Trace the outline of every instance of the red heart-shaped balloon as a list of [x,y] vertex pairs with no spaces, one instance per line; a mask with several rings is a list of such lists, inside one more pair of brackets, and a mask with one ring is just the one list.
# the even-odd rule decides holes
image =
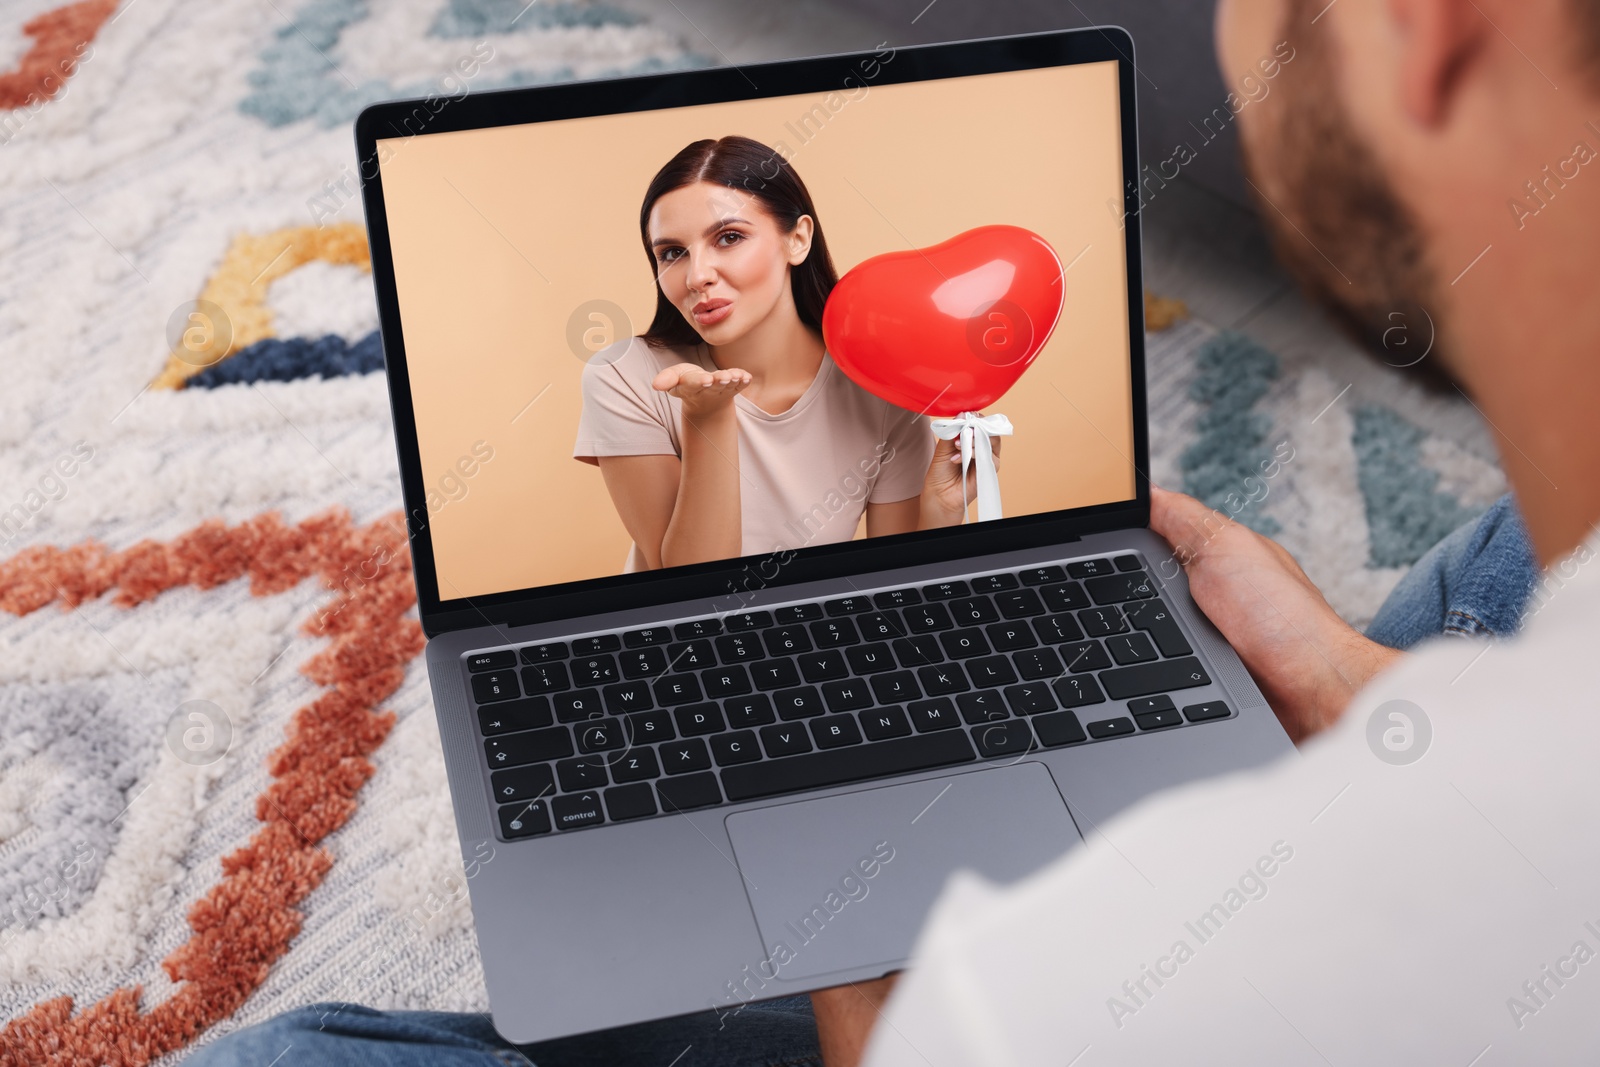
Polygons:
[[845,274],[831,292],[824,309],[822,331],[828,353],[852,380],[874,395],[906,409],[941,417],[985,409],[1001,397],[1017,380],[1046,343],[1059,318],[1064,301],[1063,267],[1053,248],[1039,234],[1013,225],[984,225],[922,250],[889,252],[865,260]]

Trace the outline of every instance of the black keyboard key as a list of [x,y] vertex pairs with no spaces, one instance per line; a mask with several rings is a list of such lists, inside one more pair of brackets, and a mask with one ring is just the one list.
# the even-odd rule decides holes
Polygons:
[[1128,717],[1117,717],[1109,719],[1090,722],[1087,727],[1088,734],[1095,739],[1102,739],[1127,735],[1135,732],[1134,722]]
[[710,639],[695,639],[684,642],[675,642],[667,646],[671,669],[675,671],[699,670],[711,667],[717,663]]
[[1105,669],[1111,667],[1111,662],[1104,649],[1098,641],[1086,640],[1079,642],[1072,642],[1059,646],[1059,652],[1069,672],[1076,673]]
[[1078,613],[1078,619],[1088,637],[1099,637],[1126,632],[1129,627],[1120,610],[1115,606],[1084,609]]
[[640,745],[660,742],[671,740],[675,735],[670,714],[664,710],[655,710],[630,714],[623,719],[625,737],[631,745]]
[[1055,710],[1058,706],[1048,685],[1042,681],[1037,681],[1008,687],[1004,692],[1005,698],[1011,709],[1016,715],[1026,716]]
[[1156,594],[1154,583],[1146,572],[1140,571],[1129,573],[1121,573],[1106,577],[1088,579],[1084,583],[1087,592],[1096,604],[1106,604],[1153,598]]
[[1183,707],[1183,714],[1191,722],[1200,722],[1229,717],[1231,713],[1227,704],[1223,701],[1218,700]]
[[862,742],[862,736],[854,716],[846,714],[828,716],[811,722],[811,730],[818,748],[823,749],[837,748]]
[[1063,672],[1064,667],[1060,658],[1054,649],[1048,648],[1026,650],[1013,654],[1012,659],[1020,678],[1024,680],[1031,680],[1056,677]]
[[611,820],[616,822],[653,815],[657,813],[657,808],[652,790],[648,784],[635,784],[614,787],[604,791],[606,810]]
[[657,676],[666,672],[668,663],[666,650],[660,646],[627,651],[619,655],[619,667],[624,678],[637,679]]
[[877,675],[869,679],[876,701],[881,704],[896,704],[919,698],[922,694],[911,671],[896,671],[889,673]]
[[955,663],[920,668],[917,673],[922,688],[929,696],[944,695],[967,691],[971,686],[961,666]]
[[1018,588],[1019,582],[1015,576],[1007,573],[999,573],[980,577],[972,579],[970,584],[975,593],[994,593]]
[[934,603],[906,609],[901,615],[910,633],[917,634],[933,633],[953,627],[954,623],[945,605]]
[[846,650],[846,656],[853,671],[860,676],[894,669],[896,665],[888,645],[884,643],[879,642],[855,647]]
[[1087,739],[1080,722],[1072,711],[1061,711],[1038,716],[1032,722],[1038,738],[1043,745],[1050,747],[1083,742]]
[[1181,724],[1183,719],[1175,709],[1150,712],[1133,716],[1141,730],[1151,730],[1174,726]]
[[[572,641],[571,646],[572,656],[589,656],[620,651],[621,645],[620,638],[614,634],[607,634],[576,639]],[[526,650],[524,650],[524,661],[527,661]]]
[[853,678],[825,683],[821,688],[829,709],[837,713],[871,707],[874,701],[866,679]]
[[558,829],[564,830],[575,829],[589,825],[602,823],[604,819],[598,792],[586,792],[579,794],[557,797],[550,803],[554,822]]
[[671,674],[655,680],[653,689],[657,702],[663,706],[671,707],[703,700],[704,696],[697,677],[692,674]]
[[881,592],[873,595],[873,605],[879,609],[902,608],[922,603],[922,597],[915,589],[909,588],[900,589]]
[[586,722],[575,727],[579,751],[586,753],[593,753],[613,750],[623,748],[625,741],[625,726],[621,720],[608,718],[603,720]]
[[750,611],[730,614],[724,617],[723,621],[726,630],[730,632],[756,630],[773,625],[773,615],[767,611]]
[[610,766],[614,780],[619,783],[646,781],[660,776],[660,770],[655,751],[647,747],[627,749],[614,758]]
[[764,636],[767,649],[771,656],[784,656],[811,651],[813,646],[804,625],[796,624],[790,626],[774,628],[765,632]]
[[538,762],[546,762],[573,755],[572,738],[567,726],[554,727],[504,735],[488,739],[484,743],[488,765],[493,769]]
[[1071,708],[1104,702],[1106,698],[1093,676],[1085,674],[1080,676],[1070,676],[1054,680],[1050,685],[1063,708]]
[[809,752],[813,749],[808,732],[802,724],[792,723],[764,727],[760,732],[762,744],[768,756],[775,758]]
[[723,633],[723,625],[720,619],[714,618],[707,618],[680,623],[675,626],[673,631],[675,639],[682,640],[705,637],[711,637]]
[[1190,656],[1193,651],[1167,606],[1159,599],[1151,599],[1127,604],[1123,609],[1125,617],[1134,628],[1149,634],[1164,657]]
[[1026,569],[1020,572],[1018,576],[1024,586],[1037,586],[1058,583],[1066,580],[1066,573],[1063,567],[1055,565],[1044,566]]
[[510,649],[497,651],[476,653],[467,657],[467,663],[469,671],[475,673],[494,670],[504,670],[514,668],[516,664],[516,653]]
[[472,677],[471,681],[474,698],[478,704],[484,704],[517,698],[522,695],[515,673],[511,671],[502,670],[477,675]]
[[1040,640],[1047,644],[1057,644],[1065,642],[1082,640],[1084,635],[1075,617],[1070,614],[1059,614],[1033,620],[1033,627]]
[[1153,696],[1133,699],[1128,702],[1128,710],[1135,715],[1154,712],[1175,710],[1175,706],[1170,696],[1164,695]]
[[710,756],[705,741],[698,738],[690,738],[667,743],[660,746],[659,753],[666,775],[676,775],[703,770],[710,767]]
[[625,632],[622,636],[624,647],[634,649],[655,645],[665,645],[671,640],[672,634],[665,625],[640,629]]
[[971,591],[966,582],[962,581],[952,581],[939,583],[922,587],[922,594],[929,600],[937,601],[969,596]]
[[579,757],[560,761],[556,765],[556,772],[563,791],[575,792],[607,785],[609,781],[604,760],[596,757]]
[[858,643],[860,639],[853,620],[847,618],[823,620],[811,623],[809,628],[817,647],[825,649],[842,647]]
[[956,696],[956,702],[963,718],[967,723],[975,725],[1011,717],[1010,713],[997,690],[990,689]]
[[650,709],[653,705],[653,700],[647,683],[643,681],[633,681],[606,686],[601,690],[604,703],[608,712],[614,715],[621,715],[629,712]]
[[823,610],[821,605],[816,603],[807,603],[786,606],[775,609],[774,614],[775,621],[781,625],[814,621],[823,618]]
[[901,738],[728,769],[721,773],[730,800],[739,801],[956,764],[975,760],[975,752],[963,731],[952,731]]
[[677,708],[674,714],[680,736],[685,737],[696,736],[719,732],[726,729],[720,707],[712,702],[703,702]]
[[1040,591],[1042,599],[1049,611],[1057,613],[1075,610],[1090,606],[1089,598],[1079,583],[1069,582],[1060,585],[1044,587]]
[[1114,573],[1114,568],[1110,560],[1106,558],[1093,559],[1073,562],[1066,565],[1067,572],[1070,577],[1076,579],[1083,579],[1108,575]]
[[989,654],[991,649],[982,631],[974,628],[946,632],[940,635],[940,641],[947,654],[953,659],[962,659]]
[[770,700],[765,694],[755,694],[746,697],[724,701],[723,708],[730,727],[737,729],[757,726],[774,722],[775,716]]
[[1100,674],[1100,681],[1111,698],[1122,699],[1178,690],[1208,684],[1210,680],[1198,658],[1188,657],[1108,670]]
[[1112,562],[1116,569],[1123,572],[1142,570],[1142,561],[1137,555],[1120,555],[1113,558]]
[[804,686],[773,692],[773,701],[780,719],[787,721],[818,716],[824,714],[827,709],[817,688],[813,686]]
[[985,628],[985,632],[994,650],[1002,652],[1033,647],[1038,643],[1031,628],[1023,622],[1001,622],[992,624]]
[[[599,655],[574,660],[571,666],[573,685],[597,685],[615,682],[620,680],[617,664],[612,655]],[[534,668],[524,668],[525,673]]]
[[555,789],[555,782],[550,766],[545,764],[535,764],[527,766],[499,771],[491,775],[491,791],[496,802],[505,803],[543,798],[553,793]]
[[925,733],[954,728],[960,726],[960,719],[953,703],[949,698],[941,697],[915,702],[907,706],[907,712],[913,725],[919,733]]
[[708,806],[721,803],[722,795],[714,773],[693,774],[679,779],[669,779],[658,782],[656,786],[663,812],[674,812]]
[[1016,591],[998,594],[993,599],[1003,618],[1011,620],[1020,619],[1045,614],[1046,609],[1037,593],[1031,589],[1024,589]]
[[904,709],[894,706],[858,712],[861,727],[868,740],[877,741],[909,735],[912,730]]
[[826,601],[824,606],[827,616],[841,616],[865,613],[872,610],[873,606],[869,598],[863,595],[855,595]]
[[1148,662],[1158,658],[1156,651],[1148,637],[1144,633],[1135,632],[1108,637],[1104,643],[1117,664],[1125,666],[1131,664]]
[[887,611],[874,611],[861,615],[858,621],[860,632],[864,640],[873,641],[887,640],[905,636],[908,632],[898,613],[891,609]]
[[800,675],[792,659],[764,659],[750,667],[750,680],[755,680],[755,688],[765,691],[769,689],[780,689],[787,685],[800,685]]
[[584,689],[557,694],[552,700],[557,720],[564,723],[571,723],[599,717],[605,714],[599,692],[594,689]]
[[760,661],[766,654],[756,634],[748,633],[726,635],[715,640],[715,644],[721,660],[725,664],[731,664]]
[[1005,722],[987,724],[976,728],[971,732],[980,756],[986,758],[1023,754],[1038,747],[1034,739],[1032,730],[1026,720],[1012,719]]
[[567,645],[563,642],[547,642],[519,648],[521,663],[527,664],[558,661],[567,658],[568,654]]
[[994,604],[986,597],[973,597],[952,601],[949,606],[952,616],[957,625],[969,627],[997,621],[999,616]]
[[968,675],[975,686],[1000,686],[1012,684],[1019,680],[1010,660],[1004,654],[970,660],[965,664]]
[[805,680],[810,683],[819,683],[848,677],[850,672],[843,655],[837,649],[804,654],[798,657],[799,668]]
[[539,696],[493,704],[478,710],[481,733],[485,736],[550,726],[554,722],[548,697]]
[[945,657],[936,637],[924,634],[913,637],[898,638],[890,644],[901,667],[912,668],[945,662]]
[[513,839],[551,832],[551,824],[547,800],[525,802],[501,806],[498,813],[503,836],[508,839]]
[[716,762],[719,766],[729,766],[755,761],[761,759],[761,751],[755,735],[751,730],[743,730],[719,735],[711,739],[710,746]]
[[716,668],[702,672],[701,679],[706,695],[712,698],[723,698],[750,693],[752,688],[748,674],[743,667],[735,665]]

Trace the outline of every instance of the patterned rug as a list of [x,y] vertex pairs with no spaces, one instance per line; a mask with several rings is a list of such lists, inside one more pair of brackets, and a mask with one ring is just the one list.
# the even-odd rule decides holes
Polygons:
[[[181,0],[17,1],[0,14],[0,527],[0,1013],[0,1064],[169,1062],[225,1032],[314,999],[479,1011],[486,1005],[420,648],[353,167],[349,120],[370,99],[708,65],[714,61],[645,20],[601,3],[441,0],[379,6],[356,0],[220,5]],[[1358,358],[1295,362],[1189,318],[1150,336],[1155,479],[1188,489],[1286,541],[1352,620],[1365,621],[1409,561],[1503,488],[1472,408],[1426,397]]]

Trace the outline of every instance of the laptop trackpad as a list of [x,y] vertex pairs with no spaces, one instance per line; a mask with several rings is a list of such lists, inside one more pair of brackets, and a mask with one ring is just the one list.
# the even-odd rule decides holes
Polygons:
[[907,958],[925,917],[951,871],[967,867],[999,883],[1012,882],[1044,866],[1081,840],[1046,766],[1031,762],[731,814],[726,824],[770,963],[761,967],[767,977],[798,979],[881,963],[890,969]]

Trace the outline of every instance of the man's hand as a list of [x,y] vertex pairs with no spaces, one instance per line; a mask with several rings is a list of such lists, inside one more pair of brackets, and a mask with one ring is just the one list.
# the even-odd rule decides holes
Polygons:
[[691,419],[699,419],[729,408],[734,397],[751,383],[752,377],[749,372],[736,368],[707,371],[693,364],[681,363],[662,370],[651,383],[653,388],[677,397],[682,401],[684,415]]
[[1278,715],[1287,733],[1296,744],[1336,721],[1357,689],[1403,654],[1371,641],[1343,621],[1284,547],[1186,496],[1152,486],[1151,528],[1174,546],[1176,561],[1184,566],[1195,602],[1232,645]]
[[892,974],[881,979],[838,986],[813,992],[811,996],[824,1067],[856,1067],[875,1023],[894,986],[898,974]]

